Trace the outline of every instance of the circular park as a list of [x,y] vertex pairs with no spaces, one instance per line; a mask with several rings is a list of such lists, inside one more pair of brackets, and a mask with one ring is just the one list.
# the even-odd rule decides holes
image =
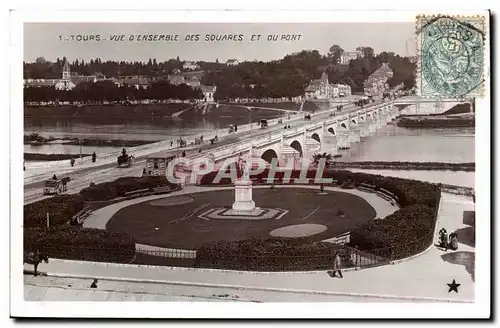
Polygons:
[[[25,205],[24,225],[25,249],[42,249],[55,258],[93,261],[257,271],[284,271],[317,270],[329,268],[335,255],[339,253],[346,267],[366,268],[413,256],[429,248],[433,242],[440,199],[440,185],[419,181],[338,170],[324,171],[331,182],[318,185],[308,183],[299,185],[294,181],[299,172],[293,172],[291,181],[278,176],[272,185],[266,183],[268,171],[252,178],[254,188],[250,198],[253,207],[242,216],[235,206],[238,202],[238,188],[245,187],[222,180],[216,183],[213,179],[217,172],[205,175],[198,184],[185,189],[171,183],[164,177],[126,177],[82,189],[79,194],[56,196]],[[240,204],[246,206],[247,199],[241,195]],[[47,212],[51,214],[50,229],[47,225]],[[314,177],[316,172],[308,172],[308,176]]]
[[[299,238],[309,242],[322,241],[350,231],[355,227],[375,218],[376,213],[373,207],[360,196],[340,191],[331,191],[324,195],[318,195],[318,188],[253,188],[253,199],[263,212],[258,218],[241,217],[224,214],[234,202],[234,190],[227,188],[223,190],[213,190],[146,201],[124,207],[114,214],[106,224],[106,230],[126,233],[133,237],[137,243],[159,247],[195,250],[208,243],[216,241],[255,238]],[[170,206],[158,206],[163,203]]]

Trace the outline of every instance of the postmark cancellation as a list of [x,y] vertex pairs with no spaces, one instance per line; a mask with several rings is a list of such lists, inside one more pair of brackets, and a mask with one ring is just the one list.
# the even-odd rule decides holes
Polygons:
[[416,18],[417,52],[417,93],[422,96],[449,98],[457,98],[481,96],[484,88],[485,60],[486,16],[429,16],[423,15]]

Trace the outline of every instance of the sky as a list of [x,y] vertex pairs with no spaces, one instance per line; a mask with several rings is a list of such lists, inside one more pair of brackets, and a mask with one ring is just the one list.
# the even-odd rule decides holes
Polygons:
[[[316,50],[325,55],[333,44],[338,44],[346,51],[354,51],[359,46],[371,46],[377,54],[382,51],[394,52],[404,56],[415,54],[414,23],[408,23],[244,23],[24,23],[24,60],[32,63],[38,56],[54,62],[56,58],[66,57],[71,61],[78,59],[90,60],[97,57],[103,60],[146,61],[150,58],[155,58],[159,62],[179,56],[181,60],[204,61],[219,61],[224,62],[228,59],[269,61],[282,58],[288,54],[304,50]],[[130,37],[140,35],[177,36],[177,41],[129,41]],[[206,35],[235,35],[242,35],[242,40],[205,41]],[[185,41],[186,35],[199,35],[199,41]],[[124,41],[110,41],[113,35],[124,35]],[[278,41],[267,41],[268,35],[277,35]],[[295,36],[295,40],[286,40],[287,36]],[[258,41],[256,35],[261,35]],[[89,40],[92,35],[95,40]],[[99,35],[99,41],[95,41]]]

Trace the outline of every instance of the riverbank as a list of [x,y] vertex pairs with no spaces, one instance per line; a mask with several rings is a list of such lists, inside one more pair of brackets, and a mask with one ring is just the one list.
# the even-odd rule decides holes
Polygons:
[[471,128],[475,127],[475,117],[472,115],[465,115],[459,116],[455,115],[451,116],[452,115],[445,116],[413,116],[401,117],[396,120],[396,124],[398,127],[411,128],[416,128],[420,129],[425,128],[431,129],[440,128]]
[[91,156],[91,154],[81,154],[83,155],[77,154],[46,154],[28,153],[24,153],[24,160],[27,161],[53,161],[68,160],[72,158],[76,158],[74,159],[80,158],[80,156],[85,157]]
[[29,135],[24,135],[24,145],[39,146],[56,143],[64,145],[71,145],[101,147],[134,147],[147,144],[153,143],[156,141],[140,140],[126,140],[114,139],[110,140],[79,138],[70,138],[68,137],[56,138],[52,136],[46,137],[41,135],[37,133],[33,133]]
[[363,162],[333,162],[329,167],[336,168],[345,168],[372,169],[395,170],[421,170],[444,171],[456,171],[475,172],[475,163],[453,163],[431,162],[401,162],[397,161],[393,162],[375,161],[365,161]]

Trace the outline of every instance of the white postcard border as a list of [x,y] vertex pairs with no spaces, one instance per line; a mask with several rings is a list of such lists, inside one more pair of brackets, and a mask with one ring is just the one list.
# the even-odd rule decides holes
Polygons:
[[[119,306],[114,302],[24,302],[22,267],[22,225],[23,173],[21,169],[22,159],[23,112],[22,95],[22,53],[23,40],[22,23],[27,21],[76,22],[106,21],[121,22],[171,22],[175,21],[194,22],[198,21],[209,22],[320,22],[359,21],[371,22],[382,21],[387,22],[412,21],[417,14],[425,14],[425,11],[388,11],[381,15],[372,11],[356,12],[352,11],[332,12],[325,11],[315,12],[291,11],[275,12],[237,11],[233,12],[223,11],[216,14],[207,11],[187,12],[144,12],[124,11],[111,13],[94,11],[84,12],[66,12],[62,15],[55,11],[13,12],[10,42],[11,94],[11,244],[11,315],[17,316],[100,317],[121,317],[222,318],[226,317],[267,318],[336,318],[340,317],[355,318],[422,317],[436,318],[445,317],[464,318],[485,316],[489,313],[490,305],[490,212],[490,79],[488,73],[485,84],[485,98],[477,99],[476,130],[476,179],[477,209],[476,250],[476,272],[475,287],[476,301],[472,304],[448,304],[332,303],[276,303],[254,304],[228,303],[195,303],[173,302],[166,303],[146,302],[121,302]],[[471,14],[471,12],[448,12],[447,14]],[[485,50],[489,55],[489,43]],[[489,74],[489,57],[487,70]]]

